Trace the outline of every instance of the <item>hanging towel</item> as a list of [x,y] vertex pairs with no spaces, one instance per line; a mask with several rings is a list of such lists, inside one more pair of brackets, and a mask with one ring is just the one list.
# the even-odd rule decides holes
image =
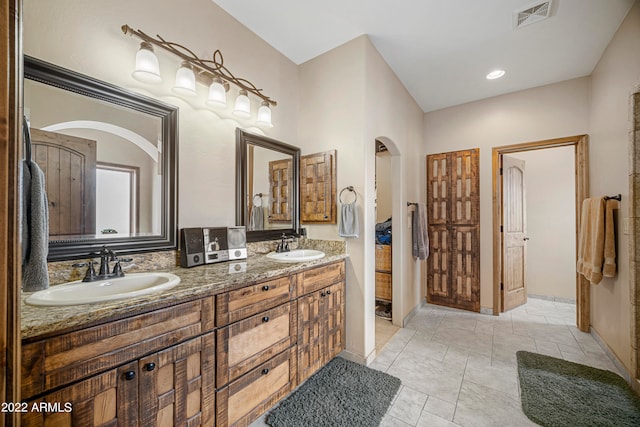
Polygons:
[[615,277],[616,273],[616,258],[614,220],[614,210],[619,209],[619,204],[617,200],[613,199],[610,199],[606,201],[605,211],[604,242],[604,257],[603,276],[608,277]]
[[251,211],[250,215],[250,219],[249,230],[264,230],[264,210],[262,206],[253,205]]
[[357,206],[355,201],[348,204],[341,204],[341,217],[339,227],[339,236],[344,237],[359,237],[359,228]]
[[49,281],[47,263],[49,231],[48,203],[46,194],[44,173],[33,160],[23,166],[23,196],[24,200],[22,220],[22,229],[23,243],[27,247],[22,265],[23,291],[30,292],[49,288]]
[[426,205],[422,203],[416,203],[412,218],[412,255],[421,260],[425,260],[429,255],[429,245],[428,230]]
[[589,198],[584,200],[582,206],[580,230],[578,238],[578,251],[577,272],[581,274],[593,284],[598,284],[602,279],[602,271],[605,241],[605,203],[604,198]]

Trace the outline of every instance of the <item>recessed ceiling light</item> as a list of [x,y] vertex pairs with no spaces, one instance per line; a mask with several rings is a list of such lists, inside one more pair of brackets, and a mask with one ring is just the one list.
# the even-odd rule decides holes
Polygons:
[[501,77],[505,75],[505,71],[500,69],[496,69],[498,70],[495,70],[486,75],[486,78],[490,80],[496,79]]

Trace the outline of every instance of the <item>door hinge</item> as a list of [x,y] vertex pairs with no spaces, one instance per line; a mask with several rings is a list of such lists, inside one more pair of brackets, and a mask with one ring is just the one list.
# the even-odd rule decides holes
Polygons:
[[503,225],[500,225],[500,232],[503,232]]
[[504,168],[500,167],[499,172],[500,175],[503,175],[503,169]]
[[502,283],[500,283],[500,289],[501,291],[504,290],[504,284]]

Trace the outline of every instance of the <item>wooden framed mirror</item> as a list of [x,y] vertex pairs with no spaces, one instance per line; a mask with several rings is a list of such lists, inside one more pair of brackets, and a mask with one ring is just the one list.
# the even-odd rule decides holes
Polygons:
[[282,234],[297,235],[300,227],[299,206],[299,174],[300,152],[299,148],[264,136],[253,134],[238,128],[236,132],[236,224],[247,226],[247,242],[278,239]]
[[30,122],[32,138],[32,157],[45,173],[49,206],[49,261],[80,258],[97,251],[104,245],[122,254],[158,250],[176,249],[177,193],[178,111],[175,107],[76,72],[24,55],[24,98],[25,114]]

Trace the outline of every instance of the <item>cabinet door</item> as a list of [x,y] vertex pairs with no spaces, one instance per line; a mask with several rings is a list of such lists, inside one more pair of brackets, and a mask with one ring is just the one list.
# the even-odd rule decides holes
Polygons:
[[44,397],[28,403],[29,412],[25,413],[21,420],[21,425],[26,427],[37,426],[73,427],[100,426],[120,426],[125,427],[138,426],[138,371],[137,363],[133,362],[80,382],[56,392],[45,395]]
[[322,366],[322,359],[323,337],[322,330],[323,328],[320,291],[315,292],[298,298],[298,384],[305,380]]
[[345,348],[345,326],[344,317],[345,313],[344,282],[339,282],[329,287],[321,293],[323,315],[325,323],[324,331],[326,348],[325,346],[323,364],[328,362]]
[[215,349],[213,332],[148,356],[139,361],[140,383],[140,405],[141,425],[166,426],[206,426],[213,425],[215,414],[214,396]]
[[335,224],[337,220],[336,185],[336,150],[323,152],[309,155],[301,156],[300,161],[300,206],[301,210],[300,214],[302,223],[322,223]]
[[290,200],[292,196],[290,183],[292,178],[292,163],[290,159],[269,162],[270,207],[269,218],[270,222],[291,222],[291,211],[289,207]]

